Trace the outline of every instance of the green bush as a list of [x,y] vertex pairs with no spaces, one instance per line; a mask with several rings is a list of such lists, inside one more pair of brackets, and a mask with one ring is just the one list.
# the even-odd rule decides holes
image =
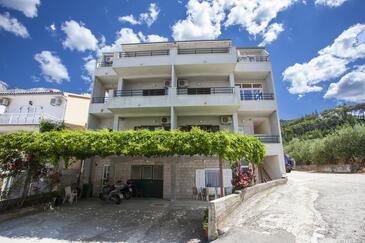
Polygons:
[[365,125],[357,124],[353,126],[346,126],[323,138],[306,140],[295,138],[285,146],[285,152],[295,159],[298,165],[305,164],[346,163],[365,163]]

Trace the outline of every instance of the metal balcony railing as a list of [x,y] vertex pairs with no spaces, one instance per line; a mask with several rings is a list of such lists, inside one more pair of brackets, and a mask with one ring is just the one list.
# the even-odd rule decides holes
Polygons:
[[240,99],[242,100],[251,101],[268,100],[274,100],[274,94],[272,93],[246,93],[241,90],[240,95]]
[[120,97],[137,96],[160,96],[167,95],[168,93],[168,89],[139,89],[137,90],[114,90],[114,97]]
[[269,56],[239,56],[237,59],[238,62],[269,62],[270,60]]
[[113,65],[113,61],[107,61],[109,62],[105,61],[101,61],[97,62],[97,68],[102,67],[111,67]]
[[256,137],[263,143],[280,143],[280,137],[277,135],[253,135]]
[[99,103],[107,103],[108,99],[108,97],[92,97],[91,102],[92,103],[96,103],[94,104]]
[[230,52],[230,48],[189,48],[187,49],[178,49],[178,53],[179,55],[192,54],[213,54],[228,53]]
[[232,87],[207,87],[203,88],[177,88],[177,94],[180,95],[197,95],[216,94],[233,94],[234,92],[234,88]]
[[166,50],[157,50],[139,51],[134,51],[120,52],[119,54],[119,58],[136,57],[153,56],[158,56],[169,55],[169,51],[168,49]]
[[40,113],[3,113],[5,114],[0,114],[0,125],[38,125],[43,120],[49,120],[57,122],[62,122],[62,120],[61,119],[48,114]]

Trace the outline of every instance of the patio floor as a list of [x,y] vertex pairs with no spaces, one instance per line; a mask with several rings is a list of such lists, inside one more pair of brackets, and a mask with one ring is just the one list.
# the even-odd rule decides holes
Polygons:
[[6,221],[0,223],[0,242],[7,242],[9,241],[20,242],[27,240],[34,242],[54,242],[73,241],[94,242],[98,241],[117,242],[201,242],[203,238],[201,226],[203,220],[204,210],[207,206],[207,202],[191,200],[180,200],[173,202],[163,200],[145,199],[141,200],[135,199],[124,201],[119,206],[110,202],[105,202],[95,199],[82,201],[77,204],[60,207],[53,210]]

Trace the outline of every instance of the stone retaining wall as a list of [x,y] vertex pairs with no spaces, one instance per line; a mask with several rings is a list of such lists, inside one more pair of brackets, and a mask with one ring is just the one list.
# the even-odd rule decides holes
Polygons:
[[275,180],[265,183],[258,184],[254,186],[241,191],[236,191],[236,193],[209,202],[208,211],[209,209],[208,226],[208,239],[213,240],[217,238],[219,229],[226,218],[244,201],[248,199],[257,193],[261,192],[278,185],[287,183],[287,178],[283,178],[281,179]]
[[314,171],[318,172],[335,173],[355,173],[362,168],[360,168],[361,166],[357,164],[347,164],[337,165],[333,165],[327,164],[329,165],[298,165],[293,169],[300,171]]

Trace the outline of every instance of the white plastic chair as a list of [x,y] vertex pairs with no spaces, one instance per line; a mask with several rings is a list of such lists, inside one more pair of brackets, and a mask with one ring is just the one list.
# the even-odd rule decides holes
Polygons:
[[63,202],[64,204],[67,199],[71,205],[75,199],[76,204],[77,202],[77,193],[76,191],[72,191],[71,187],[70,186],[66,186],[68,187],[65,187],[65,196],[63,200]]

